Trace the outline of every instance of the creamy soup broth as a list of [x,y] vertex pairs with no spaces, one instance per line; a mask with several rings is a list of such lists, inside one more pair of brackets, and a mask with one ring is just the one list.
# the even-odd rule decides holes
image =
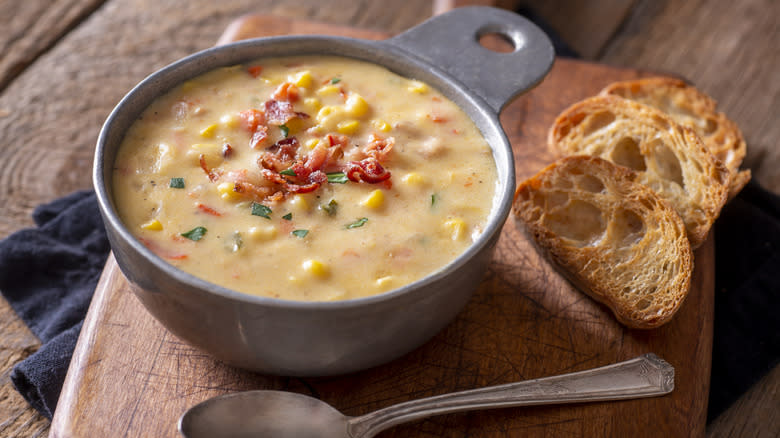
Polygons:
[[413,282],[443,267],[464,251],[483,230],[497,191],[496,169],[491,150],[471,120],[453,103],[424,83],[404,78],[376,65],[338,57],[287,57],[219,69],[186,82],[155,101],[129,129],[118,152],[113,175],[114,196],[121,219],[146,247],[173,265],[202,279],[245,293],[293,300],[328,301],[370,296]]

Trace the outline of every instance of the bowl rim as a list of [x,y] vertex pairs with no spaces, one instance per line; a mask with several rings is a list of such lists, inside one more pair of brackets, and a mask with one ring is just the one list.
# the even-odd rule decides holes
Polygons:
[[[511,209],[515,186],[514,154],[496,113],[484,100],[446,72],[411,53],[384,42],[329,35],[290,35],[248,39],[213,47],[190,54],[152,73],[132,88],[112,110],[102,126],[98,137],[93,164],[93,183],[105,228],[112,229],[119,238],[140,256],[172,279],[193,289],[240,303],[257,304],[272,308],[326,310],[356,308],[406,297],[415,293],[422,294],[427,286],[453,274],[498,237]],[[410,77],[409,71],[427,72],[428,80],[422,80],[437,89],[467,114],[490,146],[497,173],[496,188],[491,209],[481,235],[462,252],[446,264],[419,279],[388,291],[363,297],[332,301],[306,301],[269,297],[240,292],[198,277],[174,266],[145,246],[124,224],[114,206],[113,195],[109,190],[112,173],[106,169],[114,166],[105,164],[107,144],[116,124],[147,89],[156,87],[165,81],[172,84],[154,93],[138,111],[131,112],[133,121],[157,97],[189,79],[217,68],[240,64],[263,58],[307,55],[338,56],[376,64],[404,77]],[[329,46],[329,53],[300,51],[286,54],[247,55],[243,52],[270,48],[278,52],[280,47],[311,46]],[[131,121],[120,133],[115,150],[119,148]],[[502,170],[499,158],[504,155],[506,163]],[[196,72],[182,76],[189,69]],[[224,58],[232,62],[215,61]],[[350,49],[343,53],[340,49]]]

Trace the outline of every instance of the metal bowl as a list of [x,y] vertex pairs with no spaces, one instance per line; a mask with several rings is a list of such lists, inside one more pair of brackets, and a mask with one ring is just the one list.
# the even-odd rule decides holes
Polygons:
[[[272,374],[306,376],[342,374],[371,367],[401,356],[430,339],[456,316],[477,288],[490,261],[502,227],[510,211],[515,185],[514,165],[511,147],[499,123],[498,113],[513,97],[537,84],[549,70],[554,59],[552,46],[544,33],[529,21],[510,12],[487,7],[461,8],[433,18],[385,42],[326,36],[289,36],[253,39],[208,49],[175,62],[146,78],[124,97],[107,119],[98,138],[93,177],[98,200],[115,258],[138,298],[150,313],[178,337],[231,365]],[[128,128],[154,99],[186,80],[216,68],[243,63],[265,57],[312,54],[344,56],[375,63],[401,75],[421,80],[438,89],[469,115],[491,147],[497,167],[499,183],[492,210],[482,235],[461,255],[441,269],[414,283],[371,297],[333,302],[300,302],[247,295],[208,282],[177,269],[153,253],[131,234],[118,215],[112,193],[112,170],[119,147]],[[515,45],[513,53],[498,53],[483,48],[477,40],[486,33],[498,33]]]

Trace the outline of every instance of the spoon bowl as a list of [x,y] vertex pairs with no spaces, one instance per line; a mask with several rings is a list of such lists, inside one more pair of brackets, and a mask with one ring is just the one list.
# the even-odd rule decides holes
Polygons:
[[431,416],[470,410],[548,404],[614,400],[658,396],[672,392],[674,385],[674,368],[655,354],[646,354],[630,360],[590,370],[459,392],[401,403],[358,417],[347,417],[325,402],[308,396],[290,392],[258,390],[230,394],[209,399],[189,409],[179,420],[179,430],[185,438],[220,437],[240,438],[245,437],[270,436],[277,438],[369,438],[390,427]]

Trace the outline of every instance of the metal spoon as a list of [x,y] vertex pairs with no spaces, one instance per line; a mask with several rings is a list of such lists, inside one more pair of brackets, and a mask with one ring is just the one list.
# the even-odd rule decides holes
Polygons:
[[577,402],[615,400],[656,396],[672,392],[674,385],[674,368],[655,354],[646,354],[630,360],[594,369],[561,375],[453,393],[401,403],[358,417],[347,417],[325,402],[304,395],[288,392],[260,390],[236,393],[209,399],[189,409],[179,420],[179,430],[186,438],[215,437],[255,437],[264,436],[280,438],[369,438],[390,427],[403,423],[436,415],[479,409]]

